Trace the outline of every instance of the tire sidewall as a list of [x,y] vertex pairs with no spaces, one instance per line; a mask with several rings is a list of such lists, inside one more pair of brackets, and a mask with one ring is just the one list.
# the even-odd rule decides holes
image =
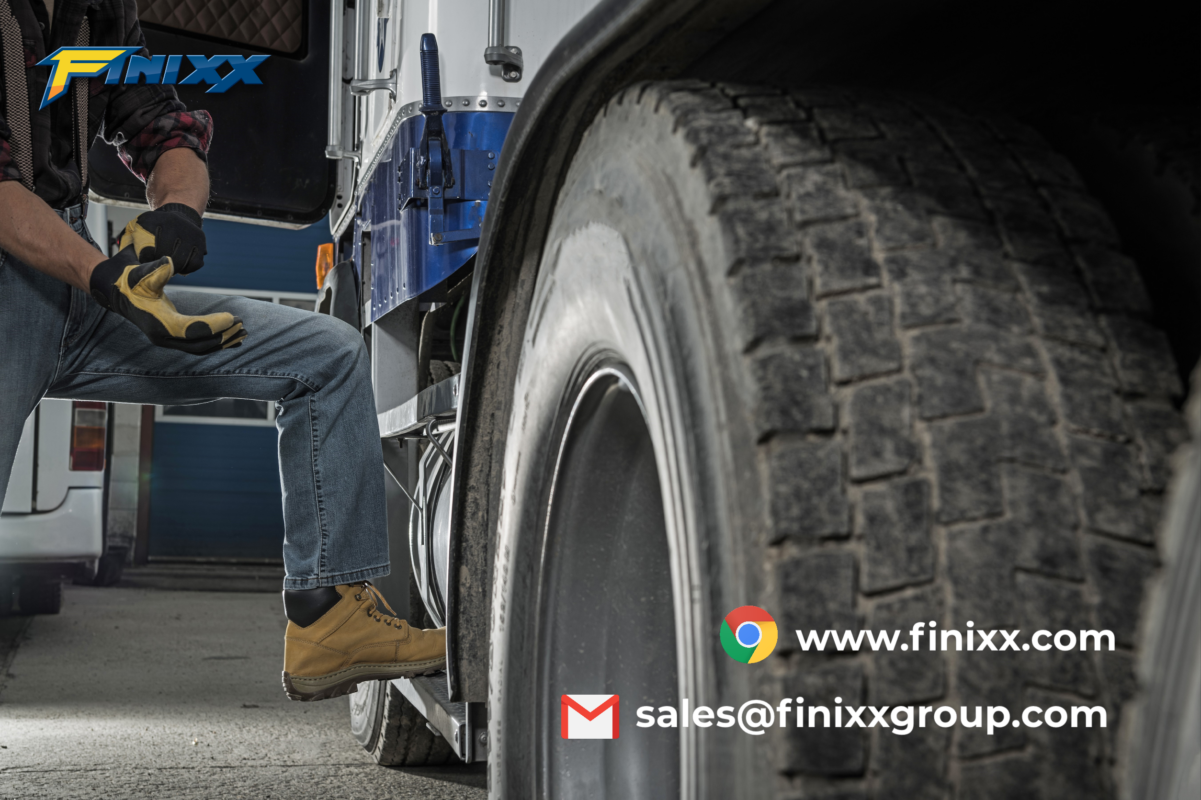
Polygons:
[[359,743],[369,752],[375,754],[380,733],[384,683],[380,681],[369,681],[359,685],[354,693],[349,695],[349,709],[351,720],[351,733]]
[[[721,696],[749,696],[748,670],[733,671],[714,657],[719,647],[716,634],[721,615],[750,597],[743,565],[753,556],[744,552],[754,526],[743,505],[759,496],[752,434],[741,415],[729,413],[732,363],[728,336],[719,323],[730,316],[714,312],[703,242],[684,198],[704,198],[704,188],[678,185],[691,177],[683,148],[671,140],[671,128],[614,102],[588,132],[562,190],[536,282],[514,388],[514,413],[508,427],[493,585],[490,786],[495,797],[535,796],[546,785],[538,771],[538,729],[557,718],[541,666],[540,602],[545,593],[546,508],[566,418],[583,383],[600,365],[618,365],[629,377],[641,401],[657,461],[671,556],[674,599],[681,695],[696,704],[719,705]],[[715,758],[714,730],[681,729],[685,784],[705,770],[712,792],[721,784],[745,793],[756,771],[736,768],[728,754]]]

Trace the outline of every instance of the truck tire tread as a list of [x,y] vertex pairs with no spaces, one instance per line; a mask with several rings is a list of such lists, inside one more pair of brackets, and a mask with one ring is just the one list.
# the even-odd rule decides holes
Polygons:
[[378,764],[390,766],[438,766],[452,763],[458,760],[453,750],[441,735],[435,733],[428,728],[425,720],[394,685],[389,682],[385,688],[386,694],[382,707],[383,717],[373,756]]
[[1089,196],[1075,170],[1034,131],[1009,120],[968,113],[939,102],[832,90],[793,91],[680,81],[634,85],[611,100],[586,137],[608,127],[655,126],[680,140],[708,187],[709,220],[723,248],[714,313],[729,313],[742,364],[733,381],[744,386],[754,423],[765,514],[747,544],[757,548],[760,596],[747,599],[778,611],[786,625],[806,629],[888,629],[920,617],[961,631],[970,619],[979,628],[1053,627],[1115,631],[1117,651],[1049,658],[917,653],[819,655],[798,652],[782,632],[780,674],[764,674],[763,691],[885,705],[1104,705],[1109,727],[1063,736],[1026,728],[985,736],[979,730],[926,728],[907,736],[849,729],[777,731],[772,759],[777,796],[838,787],[885,785],[907,797],[990,796],[1022,784],[1059,798],[1111,796],[1118,715],[1133,691],[1135,647],[1144,584],[1156,573],[1155,530],[1168,473],[1166,455],[1186,435],[1175,405],[1183,392],[1166,340],[1154,324],[1137,269],[1123,253],[1105,210]]

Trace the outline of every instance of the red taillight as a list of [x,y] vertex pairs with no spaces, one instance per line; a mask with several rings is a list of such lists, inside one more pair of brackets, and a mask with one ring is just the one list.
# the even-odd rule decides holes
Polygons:
[[72,428],[70,458],[70,470],[75,471],[102,471],[105,466],[105,448],[107,411],[105,403],[75,401],[72,408]]

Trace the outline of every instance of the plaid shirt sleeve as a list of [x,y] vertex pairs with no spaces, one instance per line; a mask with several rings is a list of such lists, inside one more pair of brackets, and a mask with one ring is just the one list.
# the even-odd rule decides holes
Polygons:
[[11,132],[4,117],[0,115],[0,181],[21,180],[21,174],[12,155],[9,143]]
[[205,162],[213,128],[211,117],[205,110],[190,111],[180,110],[165,113],[155,117],[143,128],[123,144],[118,146],[118,155],[128,168],[145,182],[159,157],[168,150],[180,147],[192,149]]
[[[109,86],[93,79],[91,86],[105,95],[102,137],[117,148],[119,156],[129,169],[143,181],[147,179],[159,157],[168,150],[180,147],[192,149],[204,162],[211,140],[213,125],[211,116],[203,110],[188,111],[180,101],[173,86],[141,84],[132,85],[120,84]],[[137,54],[145,57],[149,55],[142,32],[134,17],[134,22],[125,39],[125,45],[141,47]]]

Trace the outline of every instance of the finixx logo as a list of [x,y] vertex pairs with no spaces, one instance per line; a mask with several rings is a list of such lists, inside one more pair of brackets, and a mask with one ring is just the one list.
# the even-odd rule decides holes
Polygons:
[[[267,59],[268,55],[255,55],[247,58],[239,55],[218,55],[210,58],[202,55],[187,55],[192,70],[179,81],[184,55],[157,55],[148,57],[133,55],[140,47],[62,47],[39,62],[37,66],[52,66],[52,71],[39,110],[65,95],[72,78],[90,78],[105,74],[105,84],[136,84],[144,80],[146,84],[181,85],[209,84],[208,93],[224,93],[238,83],[261,85],[262,81],[253,70]],[[217,69],[227,65],[229,69],[223,76]]]
[[727,614],[720,628],[720,637],[723,648],[733,660],[743,663],[755,663],[763,660],[773,652],[778,640],[777,626],[772,616],[761,608],[749,605],[737,608]]

